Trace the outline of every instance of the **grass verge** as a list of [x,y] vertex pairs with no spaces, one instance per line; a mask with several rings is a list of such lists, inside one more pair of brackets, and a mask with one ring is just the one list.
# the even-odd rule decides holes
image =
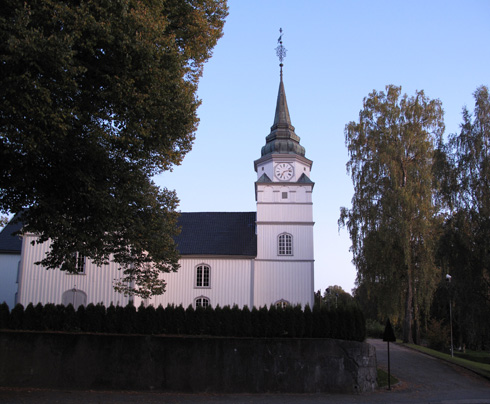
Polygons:
[[413,344],[402,344],[411,348],[432,356],[463,367],[472,371],[490,380],[490,364],[476,362],[461,358],[453,357],[449,354],[442,353],[438,351],[417,345]]
[[[388,374],[387,372],[383,370],[378,368],[377,371],[377,378],[378,388],[383,388],[388,386]],[[390,375],[390,381],[391,387],[399,382],[393,375]]]

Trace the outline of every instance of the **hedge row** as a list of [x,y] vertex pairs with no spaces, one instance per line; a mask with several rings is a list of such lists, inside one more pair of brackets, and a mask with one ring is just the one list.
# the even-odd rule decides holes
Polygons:
[[300,306],[281,308],[275,306],[249,309],[245,306],[242,310],[236,306],[197,308],[190,306],[186,309],[181,306],[154,307],[150,306],[137,308],[130,304],[125,307],[112,305],[107,308],[100,304],[90,304],[86,307],[80,306],[76,312],[72,305],[67,306],[50,304],[30,304],[25,308],[19,304],[10,311],[5,303],[0,305],[0,329],[30,330],[135,334],[200,335],[247,337],[283,337],[328,338],[363,341],[366,335],[365,321],[362,312],[357,307],[349,307],[333,309],[315,307],[312,311],[308,306],[303,310]]

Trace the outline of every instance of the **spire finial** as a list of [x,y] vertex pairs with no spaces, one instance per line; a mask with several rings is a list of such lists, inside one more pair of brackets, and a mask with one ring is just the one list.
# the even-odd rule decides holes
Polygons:
[[287,52],[286,48],[284,48],[282,41],[283,31],[281,27],[280,30],[280,36],[278,39],[278,45],[275,50],[280,62],[279,67],[280,65],[280,77],[282,82],[282,78],[283,72],[282,70],[283,66],[283,61],[286,56],[286,52]]

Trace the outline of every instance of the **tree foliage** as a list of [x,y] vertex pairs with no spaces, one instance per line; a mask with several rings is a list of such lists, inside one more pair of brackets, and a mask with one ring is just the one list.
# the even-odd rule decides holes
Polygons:
[[354,187],[351,209],[341,208],[339,226],[347,226],[352,242],[353,261],[358,271],[357,284],[365,287],[367,292],[378,296],[379,314],[384,318],[388,317],[403,319],[404,340],[412,341],[412,326],[420,324],[423,312],[427,313],[431,297],[437,281],[437,270],[434,264],[435,233],[437,229],[436,182],[433,173],[436,160],[436,152],[441,142],[444,129],[442,105],[439,100],[431,100],[420,90],[413,96],[401,95],[401,87],[387,86],[385,92],[374,91],[365,98],[358,122],[351,122],[346,125],[345,138],[350,158],[347,164],[347,170],[351,175]]
[[[467,108],[463,108],[461,129],[459,133],[450,135],[446,152],[448,164],[444,174],[447,184],[444,195],[449,211],[439,249],[439,263],[445,272],[452,276],[450,287],[446,293],[441,293],[445,308],[450,297],[454,305],[454,316],[459,338],[475,348],[479,348],[486,342],[490,342],[490,325],[488,321],[490,317],[490,97],[487,86],[480,86],[474,94],[475,104],[473,115]],[[447,285],[441,285],[442,290],[447,290]],[[442,319],[449,318],[445,314]]]
[[176,234],[177,198],[174,192],[158,188],[150,178],[180,162],[191,148],[198,121],[196,111],[200,102],[195,95],[203,66],[221,35],[227,11],[226,0],[127,0],[77,1],[37,0],[26,2],[4,0],[0,11],[0,212],[22,212],[23,231],[38,234],[40,243],[50,240],[52,249],[40,263],[47,268],[58,268],[72,272],[77,271],[73,257],[76,252],[101,265],[107,263],[111,257],[123,267],[125,278],[117,287],[124,292],[146,296],[163,293],[165,284],[159,273],[178,269],[178,256],[172,237]]
[[314,306],[325,306],[329,308],[345,307],[352,306],[356,305],[354,298],[348,293],[342,289],[342,287],[337,285],[333,285],[326,288],[322,294],[321,290],[316,291],[314,295]]

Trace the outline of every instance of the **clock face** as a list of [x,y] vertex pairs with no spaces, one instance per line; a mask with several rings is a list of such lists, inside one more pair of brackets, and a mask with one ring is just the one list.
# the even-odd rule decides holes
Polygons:
[[294,169],[292,165],[288,163],[281,163],[277,164],[274,171],[276,178],[280,180],[281,181],[286,181],[292,178],[294,173]]

